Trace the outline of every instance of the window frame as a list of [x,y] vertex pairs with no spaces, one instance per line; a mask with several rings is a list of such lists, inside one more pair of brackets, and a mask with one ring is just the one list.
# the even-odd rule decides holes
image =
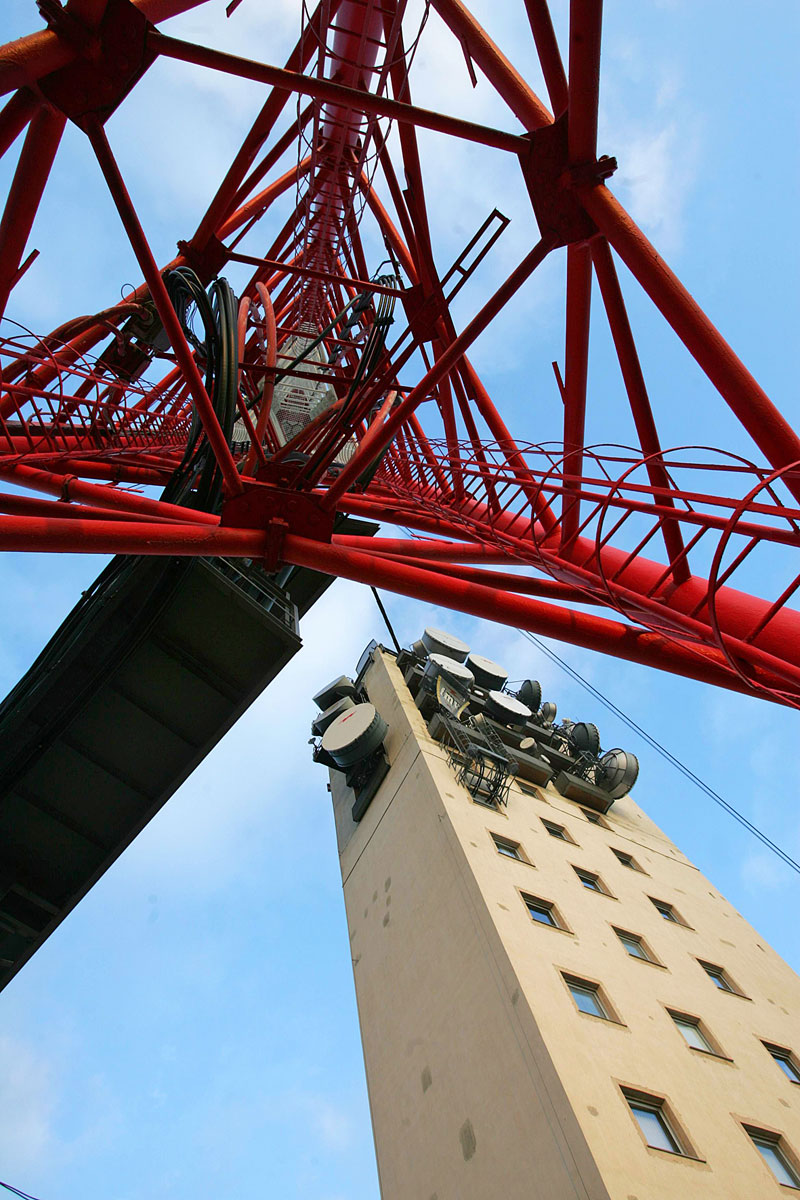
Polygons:
[[505,815],[501,803],[469,793],[471,803],[476,804],[490,811],[500,815]]
[[[643,936],[632,931],[620,928],[612,925],[611,927],[627,954],[629,958],[663,968],[664,964],[656,957],[650,945]],[[645,952],[641,955],[633,953],[629,950],[624,939],[628,938],[634,942]]]
[[[679,912],[672,903],[649,895],[648,898],[654,906],[659,914],[666,923],[678,925],[684,928],[691,928]],[[666,917],[662,911],[662,907],[668,910],[670,915]]]
[[[619,864],[627,869],[643,874],[647,874],[632,854],[627,851],[620,850],[610,845],[609,848]],[[623,861],[626,859],[630,861]]]
[[[665,1011],[672,1021],[688,1049],[693,1052],[713,1057],[729,1062],[733,1062],[722,1050],[719,1044],[709,1030],[702,1018],[692,1014],[665,1005]],[[705,1046],[694,1046],[688,1040],[680,1027],[680,1023],[696,1027],[701,1040],[705,1042]]]
[[[624,1023],[609,999],[604,988],[599,982],[582,977],[569,970],[558,968],[562,980],[568,992],[578,1014],[624,1027]],[[573,988],[593,995],[601,1012],[588,1012],[580,1007],[575,997]]]
[[[575,872],[584,889],[598,894],[613,898],[602,878],[598,873],[585,868],[570,864]],[[590,878],[597,886],[594,887],[588,886],[584,880],[583,876]]]
[[[762,1045],[776,1064],[783,1075],[790,1083],[800,1087],[800,1062],[792,1049],[764,1039],[760,1039]],[[781,1061],[786,1062],[793,1072],[794,1076],[780,1066]]]
[[580,806],[582,814],[588,822],[598,827],[608,830],[610,827],[603,814],[600,813],[595,810]]
[[[667,1097],[649,1092],[641,1088],[617,1082],[633,1123],[647,1150],[660,1154],[668,1154],[673,1157],[701,1161]],[[645,1131],[636,1115],[635,1107],[655,1114],[660,1125],[675,1148],[669,1149],[663,1146],[652,1145],[647,1139]]]
[[577,843],[566,826],[560,824],[545,817],[540,817],[540,820],[544,827],[548,835],[555,839],[571,845],[577,845]]
[[[788,1191],[800,1191],[800,1161],[782,1131],[758,1126],[744,1119],[741,1123],[742,1128],[774,1183]],[[777,1177],[768,1160],[760,1150],[759,1143],[770,1146],[794,1182],[786,1183]]]
[[[713,982],[716,989],[719,993],[734,995],[746,999],[751,999],[740,988],[724,966],[698,958],[696,960],[708,978]],[[724,980],[725,986],[721,986],[716,982],[717,978]]]
[[[518,893],[528,913],[529,918],[533,924],[572,934],[571,930],[564,920],[555,902],[551,901],[518,888]],[[551,919],[547,921],[540,920],[533,915],[529,902],[532,902],[537,911],[548,913]]]
[[[525,852],[521,844],[512,838],[496,833],[491,830],[487,830],[497,853],[506,858],[523,863],[527,865],[532,865]],[[503,843],[507,846],[513,849],[514,853],[510,854],[499,848],[499,843]]]

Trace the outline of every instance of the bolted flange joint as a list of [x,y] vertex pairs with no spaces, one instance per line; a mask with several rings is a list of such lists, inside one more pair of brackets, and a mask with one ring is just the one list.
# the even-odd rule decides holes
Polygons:
[[40,79],[37,88],[45,99],[81,129],[90,118],[104,124],[153,62],[156,54],[148,48],[147,39],[151,24],[131,0],[109,0],[97,29],[89,28],[53,0],[41,0],[40,9],[51,30],[70,44],[77,54],[74,61]]
[[541,236],[553,246],[567,245],[588,240],[596,235],[597,227],[584,209],[575,188],[587,185],[600,184],[616,170],[617,164],[614,158],[605,155],[593,162],[574,164],[569,162],[567,116],[566,112],[552,123],[528,135],[529,147],[520,156],[521,167]]

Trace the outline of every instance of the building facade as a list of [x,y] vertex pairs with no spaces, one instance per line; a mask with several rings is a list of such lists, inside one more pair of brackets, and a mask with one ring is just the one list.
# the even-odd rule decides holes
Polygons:
[[359,806],[348,770],[331,769],[330,778],[382,1200],[689,1200],[764,1200],[800,1193],[800,979],[628,795],[605,807],[568,798],[551,782],[538,785],[512,777],[504,803],[479,795],[438,733],[420,687],[420,670],[378,647],[369,654],[356,682],[385,722],[379,783]]

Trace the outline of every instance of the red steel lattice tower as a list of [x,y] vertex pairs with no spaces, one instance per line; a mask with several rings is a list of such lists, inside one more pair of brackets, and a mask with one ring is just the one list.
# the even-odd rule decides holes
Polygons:
[[[507,110],[503,130],[415,105],[411,85],[415,30],[408,31],[405,0],[324,0],[303,15],[298,43],[282,69],[165,35],[158,23],[200,3],[179,0],[39,0],[47,28],[0,51],[0,149],[21,148],[0,224],[0,307],[13,319],[13,288],[33,260],[27,244],[67,120],[81,128],[91,144],[144,280],[124,301],[34,338],[7,320],[1,348],[0,441],[0,546],[5,550],[238,557],[310,567],[796,707],[800,699],[800,615],[790,607],[800,574],[762,569],[765,555],[784,565],[800,541],[800,440],[612,193],[613,159],[596,155],[602,6],[599,0],[572,0],[565,65],[545,0],[524,0],[549,99],[546,106],[460,0],[430,0],[461,48],[470,74],[484,76]],[[264,103],[200,222],[171,263],[157,265],[104,126],[157,58],[193,64],[264,85]],[[450,304],[507,223],[496,210],[444,275],[434,257],[417,135],[424,128],[517,159],[540,238],[459,331]],[[550,255],[566,253],[565,370],[556,369],[558,441],[539,444],[526,429],[510,431],[469,359],[470,347]],[[663,446],[617,273],[620,259],[736,417],[753,445],[752,460],[716,449]],[[638,440],[633,447],[591,447],[585,439],[591,296],[596,279]],[[409,532],[369,539],[337,531],[337,514],[365,517]],[[238,298],[222,277],[230,264],[251,266],[253,275]],[[241,239],[263,228],[263,254],[243,254]],[[273,206],[293,197],[289,218],[278,229]],[[385,263],[371,270],[368,249],[385,245]]]

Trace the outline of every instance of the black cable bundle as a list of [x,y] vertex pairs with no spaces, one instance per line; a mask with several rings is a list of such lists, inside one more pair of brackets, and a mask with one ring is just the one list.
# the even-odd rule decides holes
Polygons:
[[[368,379],[375,369],[382,353],[389,327],[393,322],[393,314],[395,303],[395,297],[381,293],[376,307],[375,316],[365,343],[355,376],[351,385],[344,408],[355,393],[360,383]],[[394,276],[381,276],[374,281],[381,286],[396,286],[397,281]],[[364,293],[356,299],[356,304],[372,298],[370,293]],[[368,306],[362,303],[361,310]]]
[[[205,371],[205,386],[227,441],[231,443],[237,408],[238,369],[237,306],[235,294],[225,279],[214,280],[206,293],[196,273],[187,267],[179,267],[165,275],[165,284],[187,339],[197,352],[198,358]],[[163,494],[162,499],[208,511],[217,511],[221,498],[222,476],[195,409],[184,458]],[[195,331],[192,320],[195,313],[202,325],[202,337]]]

